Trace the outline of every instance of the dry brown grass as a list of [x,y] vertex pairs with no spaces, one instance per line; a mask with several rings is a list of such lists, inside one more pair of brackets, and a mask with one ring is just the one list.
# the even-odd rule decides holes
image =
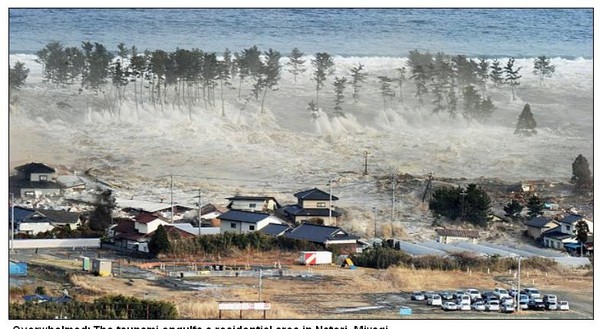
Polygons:
[[431,290],[433,286],[437,290],[456,289],[460,287],[477,286],[488,286],[492,287],[498,284],[494,280],[494,276],[481,273],[477,273],[473,272],[469,274],[465,272],[455,271],[450,272],[422,269],[418,270],[406,268],[392,267],[386,270],[380,277],[382,281],[389,282],[394,288],[405,291],[420,290]]

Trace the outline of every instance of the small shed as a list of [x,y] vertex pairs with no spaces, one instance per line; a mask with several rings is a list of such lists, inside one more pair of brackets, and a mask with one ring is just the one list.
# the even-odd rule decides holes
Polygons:
[[436,231],[438,234],[438,241],[436,242],[447,244],[452,243],[465,242],[469,242],[475,244],[479,243],[479,231],[474,230],[458,229],[437,229]]
[[110,260],[102,259],[93,259],[92,264],[92,271],[95,275],[104,276],[110,276],[112,273],[112,263]]
[[90,271],[91,267],[91,264],[90,259],[91,258],[83,256],[85,257],[82,257],[82,269],[85,271]]

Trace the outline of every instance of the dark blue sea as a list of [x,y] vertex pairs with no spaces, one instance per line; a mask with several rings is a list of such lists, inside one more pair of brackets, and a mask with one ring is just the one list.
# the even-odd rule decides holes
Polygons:
[[295,46],[307,55],[325,51],[336,56],[383,57],[404,57],[413,49],[435,53],[462,54],[469,56],[530,58],[543,55],[571,59],[582,57],[588,59],[593,57],[593,8],[557,9],[525,9],[409,8],[364,8],[358,9],[324,8],[320,9],[278,8],[267,9],[251,8],[201,9],[197,8],[165,9],[146,8],[116,9],[71,9],[11,8],[9,12],[9,50],[11,54],[32,54],[43,48],[49,41],[60,41],[66,46],[81,46],[82,41],[100,42],[110,50],[116,50],[119,43],[124,43],[129,47],[134,45],[141,50],[163,49],[169,51],[179,48],[189,49],[196,48],[204,51],[222,53],[226,47],[234,52],[256,45],[262,50],[272,48],[287,55]]

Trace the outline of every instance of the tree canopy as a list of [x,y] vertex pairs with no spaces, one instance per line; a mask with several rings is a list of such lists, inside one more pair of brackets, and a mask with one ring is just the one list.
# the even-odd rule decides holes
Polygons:
[[588,161],[583,155],[579,154],[574,161],[572,165],[572,175],[571,182],[575,184],[575,190],[578,192],[582,192],[591,190],[593,183],[592,175],[590,170]]
[[530,109],[530,106],[527,102],[518,118],[517,124],[514,133],[529,136],[533,135],[537,133],[536,128],[537,124]]
[[429,203],[429,208],[437,215],[443,216],[453,220],[459,219],[480,226],[486,226],[491,217],[491,199],[485,191],[475,184],[469,184],[466,189],[460,187],[448,187],[444,186],[440,187],[433,192],[432,197]]

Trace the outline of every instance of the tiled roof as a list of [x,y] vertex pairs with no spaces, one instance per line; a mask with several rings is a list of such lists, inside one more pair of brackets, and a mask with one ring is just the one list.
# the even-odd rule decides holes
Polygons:
[[[180,237],[187,238],[194,237],[195,235],[191,233],[181,229],[175,226],[169,225],[163,225],[167,234],[171,234],[175,233],[179,234]],[[152,236],[156,231],[153,232],[148,235]]]
[[37,163],[33,162],[27,164],[16,167],[15,166],[15,170],[30,174],[33,173],[55,173],[55,169],[46,165],[42,163]]
[[290,238],[302,240],[319,243],[324,243],[328,241],[345,240],[355,241],[359,238],[351,235],[350,235],[338,227],[303,223],[303,224],[286,233],[285,236]]
[[135,222],[131,220],[123,220],[112,230],[115,232],[123,233],[127,233],[136,232],[135,227]]
[[[298,205],[293,205],[285,209],[285,212],[293,216],[302,216],[325,217],[329,217],[329,209],[325,208],[303,208]],[[332,217],[338,217],[342,214],[332,209],[331,214]]]
[[573,235],[561,232],[561,228],[562,227],[558,226],[545,232],[541,235],[545,238],[549,238],[557,240],[563,240],[568,238],[572,238],[575,236]]
[[282,234],[288,230],[291,229],[289,225],[285,224],[275,224],[271,223],[266,226],[262,229],[259,231],[261,232],[268,235],[273,236],[278,236]]
[[229,197],[225,199],[232,200],[243,200],[262,201],[271,199],[275,200],[274,199],[273,197],[261,196],[232,196],[234,197]]
[[159,219],[161,218],[157,215],[152,213],[146,212],[141,212],[134,217],[136,221],[140,223],[147,224],[155,220]]
[[524,224],[527,226],[539,228],[541,228],[548,224],[548,223],[552,222],[552,220],[546,217],[537,217],[525,222]]
[[270,216],[270,214],[263,213],[257,212],[251,212],[235,210],[231,210],[218,216],[219,219],[224,220],[243,222],[253,223],[257,223],[261,221]]
[[437,229],[436,232],[441,236],[463,237],[472,238],[479,238],[479,231],[474,230],[456,229]]
[[[330,198],[330,194],[323,191],[315,187],[315,188],[308,190],[295,193],[294,196],[302,200],[329,200]],[[334,200],[339,200],[339,198],[335,196],[331,195],[331,199]]]
[[560,220],[561,223],[572,224],[574,224],[579,221],[583,219],[584,219],[584,217],[580,215],[576,214],[570,214],[564,218]]
[[[33,209],[23,207],[19,206],[14,206],[14,219],[16,223],[18,223],[25,219],[28,216],[35,212],[35,210]],[[13,208],[12,210],[10,206],[9,208],[9,213],[8,217],[12,222],[12,214]]]
[[75,224],[79,221],[80,217],[80,213],[64,211],[65,210],[55,210],[41,209],[37,209],[36,212],[41,214],[47,218],[53,223]]

